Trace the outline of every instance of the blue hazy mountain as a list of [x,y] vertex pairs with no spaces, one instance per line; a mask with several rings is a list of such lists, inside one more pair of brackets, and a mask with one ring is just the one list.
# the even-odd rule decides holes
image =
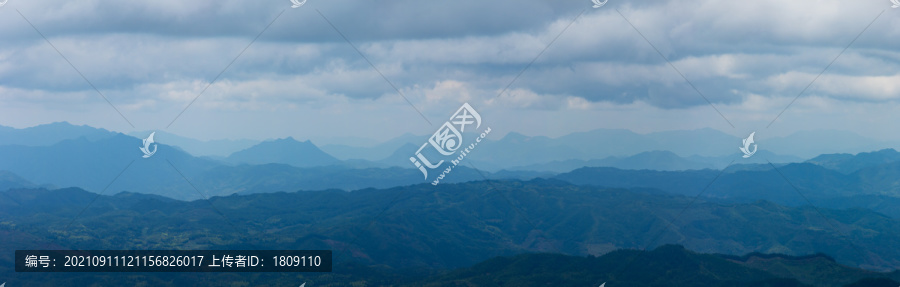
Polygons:
[[[649,187],[686,195],[695,194],[711,182],[718,171],[703,168],[721,168],[731,162],[725,173],[711,185],[704,195],[736,200],[767,199],[790,205],[805,204],[790,184],[817,201],[836,202],[836,198],[856,197],[847,201],[867,206],[877,206],[876,200],[900,196],[900,188],[893,184],[894,178],[900,177],[900,167],[892,164],[898,156],[896,151],[886,150],[870,153],[822,156],[805,164],[783,164],[800,159],[771,153],[762,142],[758,153],[748,159],[741,158],[736,144],[727,145],[734,150],[723,156],[714,157],[698,156],[684,157],[670,151],[641,152],[630,156],[593,159],[584,156],[578,145],[565,145],[577,141],[591,141],[612,144],[617,141],[604,140],[606,136],[619,136],[637,150],[649,147],[661,138],[690,138],[694,133],[726,140],[728,136],[713,130],[670,132],[642,135],[623,130],[597,130],[558,138],[532,137],[511,133],[498,141],[484,143],[470,155],[471,165],[467,162],[452,173],[446,182],[502,178],[528,179],[563,172],[558,178],[581,184],[593,184],[612,187]],[[218,194],[333,188],[348,190],[369,187],[381,188],[422,183],[421,175],[408,160],[418,146],[407,142],[382,161],[372,162],[363,160],[341,161],[319,149],[309,141],[302,142],[289,138],[263,142],[233,154],[227,159],[233,166],[212,159],[196,157],[158,140],[159,153],[150,158],[141,158],[141,138],[80,126],[57,123],[28,129],[3,129],[2,135],[22,134],[26,138],[39,138],[49,143],[48,131],[62,129],[67,137],[82,134],[91,135],[60,141],[51,145],[0,145],[0,170],[8,170],[34,185],[77,186],[95,192],[107,190],[112,193],[127,191],[162,195],[180,199],[195,199]],[[549,161],[500,170],[516,162],[536,161],[528,156],[529,150]],[[873,209],[883,212],[888,206],[881,204]],[[580,169],[605,166],[618,169]],[[772,170],[769,162],[775,163],[780,170]],[[557,160],[568,156],[579,156],[575,159]],[[483,170],[480,174],[470,166]]]
[[393,153],[376,162],[385,166],[410,167],[408,168],[414,167],[409,158],[413,156],[417,150],[421,145],[421,142],[418,146],[412,143],[405,143],[400,147],[396,149]]
[[[480,169],[495,172],[500,170],[515,171],[528,171],[561,173],[571,171],[583,167],[613,167],[621,169],[627,169],[668,170],[666,171],[705,169],[721,169],[726,167],[730,164],[754,164],[802,162],[801,158],[792,156],[778,155],[765,150],[760,150],[751,158],[743,159],[741,152],[734,152],[725,156],[711,157],[698,156],[682,157],[670,151],[649,151],[623,157],[613,156],[600,159],[578,159],[556,160],[521,166],[510,166],[503,162],[495,162],[488,156],[481,156],[480,145],[479,150],[472,153],[469,159]],[[413,167],[408,159],[420,146],[408,143],[399,148],[391,155],[377,162],[383,166]],[[489,149],[485,149],[489,152],[496,152]]]
[[648,151],[661,150],[658,142],[645,136],[627,130],[615,129],[601,129],[588,132],[573,133],[559,138],[551,138],[543,136],[526,136],[512,131],[498,140],[480,144],[478,150],[472,153],[471,160],[491,163],[500,167],[509,167],[524,166],[573,159],[600,159],[612,156],[628,156]]
[[661,144],[659,150],[667,150],[683,156],[689,156],[693,155],[711,157],[727,155],[733,154],[737,151],[737,147],[741,145],[741,138],[733,136],[711,128],[705,128],[694,130],[686,130],[664,131],[646,134],[647,137]]
[[[602,129],[571,134],[557,138],[552,138],[541,136],[526,136],[512,131],[498,140],[479,145],[478,151],[472,153],[470,159],[481,163],[494,169],[528,169],[523,167],[538,168],[543,165],[554,166],[541,168],[547,171],[561,171],[565,168],[583,166],[614,166],[632,169],[688,169],[708,167],[721,168],[727,165],[736,155],[740,155],[741,138],[723,133],[717,130],[708,129],[657,132],[646,134],[639,134],[628,130],[614,129]],[[780,153],[770,149],[764,142],[756,141],[760,145],[758,154],[747,162],[765,163],[765,158],[772,162],[798,162],[806,159],[789,153]],[[656,151],[667,151],[683,159],[671,158],[670,154],[654,153]],[[655,167],[651,160],[655,157],[662,161]],[[648,164],[628,163],[629,160],[644,161]]]
[[[900,187],[895,183],[900,176],[900,161],[881,163],[895,156],[893,151],[880,151],[873,153],[864,153],[847,158],[828,167],[812,163],[766,164],[740,164],[731,166],[726,170],[662,171],[638,170],[627,170],[605,167],[593,167],[583,168],[560,174],[556,178],[577,184],[624,188],[652,188],[688,196],[703,196],[708,199],[729,202],[753,202],[757,200],[768,200],[789,206],[814,205],[835,208],[866,208],[900,219],[900,212],[896,208],[896,204],[900,204]],[[873,164],[851,173],[840,172],[861,167],[859,162],[873,162]]]
[[864,168],[873,167],[895,162],[900,161],[900,153],[893,149],[884,149],[873,152],[863,152],[855,155],[847,153],[833,154],[824,154],[806,161],[810,163],[849,174]]
[[575,133],[560,137],[558,141],[568,143],[556,145],[569,146],[575,149],[584,152],[592,158],[602,158],[606,156],[627,156],[649,151],[660,150],[670,151],[681,156],[697,155],[702,156],[720,156],[729,154],[734,152],[735,142],[740,143],[740,139],[717,130],[707,128],[695,130],[679,130],[639,134],[628,130],[616,129],[601,129],[585,132]]
[[773,138],[764,142],[756,141],[766,148],[776,153],[794,155],[803,158],[812,158],[821,154],[842,153],[854,153],[865,152],[900,146],[897,142],[892,142],[876,140],[861,136],[855,133],[847,131],[825,130],[817,130],[815,131],[801,131],[785,137]]
[[559,175],[555,178],[578,184],[584,184],[608,187],[631,188],[641,187],[658,189],[679,194],[690,195],[702,194],[709,197],[748,201],[752,201],[764,199],[791,205],[807,204],[793,188],[795,187],[808,196],[817,199],[868,194],[874,194],[873,188],[867,189],[868,185],[861,182],[858,177],[847,175],[809,163],[797,163],[784,165],[775,169],[761,165],[758,169],[724,172],[717,170],[673,171],[626,170],[611,168],[583,168]]
[[[234,194],[267,193],[287,191],[337,189],[349,191],[370,188],[387,188],[419,184],[424,182],[422,175],[417,169],[397,168],[363,168],[359,169],[337,166],[302,168],[281,164],[221,166],[203,173],[194,179],[194,185],[204,193],[210,196],[224,196]],[[487,172],[480,173],[470,168],[463,166],[458,166],[441,183],[458,183],[484,179],[482,175],[490,179],[532,179],[538,175],[529,176],[520,173],[506,174],[494,174]]]
[[38,184],[50,184],[62,187],[76,186],[98,193],[106,190],[113,193],[124,190],[169,196],[175,198],[184,198],[185,192],[193,192],[185,180],[196,176],[204,171],[221,164],[211,160],[194,157],[178,149],[162,144],[157,144],[157,153],[149,158],[142,158],[143,154],[139,149],[142,145],[141,139],[118,133],[110,137],[94,141],[89,140],[85,137],[69,140],[64,140],[50,146],[34,146],[12,145],[0,146],[0,170],[7,170]]
[[750,158],[743,158],[744,154],[739,151],[735,151],[727,156],[711,157],[694,156],[688,157],[688,159],[713,165],[718,169],[726,168],[729,164],[734,165],[742,165],[763,164],[768,165],[770,162],[775,164],[784,163],[795,163],[804,162],[803,158],[790,155],[777,154],[769,150],[763,149],[759,149]]
[[619,169],[673,171],[684,170],[715,169],[722,169],[736,163],[744,164],[789,163],[803,161],[799,157],[779,155],[763,150],[758,152],[748,159],[743,159],[741,153],[735,153],[730,155],[715,157],[705,157],[701,156],[681,157],[670,151],[652,151],[639,153],[631,156],[623,157],[612,156],[602,159],[593,159],[589,160],[573,159],[540,163],[525,166],[507,167],[498,167],[498,165],[482,163],[478,166],[493,167],[487,170],[502,169],[516,171],[532,171],[562,173],[585,167],[614,167]]
[[[628,166],[628,164],[616,163],[616,158],[624,158],[655,151],[667,151],[685,159],[679,162],[667,162],[663,157],[658,169],[674,169],[681,165],[690,168],[708,166],[720,169],[742,155],[738,149],[742,143],[742,138],[708,128],[703,129],[667,131],[642,134],[620,129],[603,129],[574,133],[556,138],[541,136],[528,136],[512,131],[498,140],[486,140],[469,158],[487,170],[533,168],[544,165],[554,166],[542,170],[559,171],[569,167],[576,167],[582,163],[586,166]],[[755,135],[759,150],[753,157],[739,160],[735,163],[777,163],[800,162],[823,153],[848,152],[854,153],[888,148],[897,145],[891,142],[877,141],[849,132],[822,130],[800,132],[784,137],[769,137],[764,133],[759,132]],[[631,168],[655,169],[651,165],[634,164]],[[427,137],[422,137],[416,144],[424,143]],[[654,156],[650,153],[641,156]]]
[[308,140],[303,142],[297,141],[291,137],[287,138],[265,141],[243,150],[235,152],[226,158],[226,161],[237,164],[264,164],[275,163],[286,164],[298,167],[306,167],[327,166],[340,164],[341,161],[321,150]]
[[[80,187],[93,192],[111,194],[125,191],[160,195],[176,199],[189,200],[238,193],[274,192],[302,189],[327,189],[332,188],[348,190],[374,187],[381,188],[422,183],[421,173],[415,168],[380,168],[366,167],[365,163],[341,162],[319,150],[309,141],[299,142],[290,138],[265,142],[235,154],[231,159],[240,162],[242,156],[257,164],[240,164],[233,166],[214,160],[193,156],[175,147],[157,142],[157,153],[148,158],[142,158],[143,154],[139,149],[143,139],[116,133],[109,137],[94,141],[83,137],[63,141],[47,146],[0,145],[0,170],[11,171],[7,187],[32,187],[39,186]],[[489,178],[496,178],[489,172],[479,173],[467,167],[459,167],[443,181],[449,183],[483,179],[482,174]],[[532,178],[505,173],[504,178]]]
[[39,187],[39,186],[11,172],[3,170],[0,170],[0,191],[5,190],[16,188],[35,188]]
[[[209,156],[215,158],[224,158],[235,152],[248,148],[259,143],[259,141],[244,139],[230,140],[232,139],[209,140],[205,141],[177,135],[163,131],[155,131],[155,138],[156,142],[165,144],[171,146],[177,147],[195,156]],[[143,132],[133,132],[127,134],[140,138],[146,138],[152,131],[145,131]]]
[[370,161],[379,161],[389,157],[401,147],[408,144],[423,143],[428,136],[418,136],[410,133],[407,133],[400,136],[378,144],[372,144],[373,141],[367,141],[363,139],[355,139],[356,145],[342,144],[328,144],[320,146],[322,150],[335,157],[342,160],[359,159]]
[[547,162],[555,160],[576,159],[583,159],[598,158],[586,154],[584,150],[566,146],[572,143],[566,142],[558,142],[554,139],[543,136],[527,136],[514,132],[510,132],[499,140],[493,141],[483,142],[479,145],[478,150],[474,152],[469,156],[469,160],[474,160],[486,162],[501,163],[508,166],[519,166]]
[[[557,161],[601,159],[613,156],[629,156],[649,151],[661,150],[658,142],[645,136],[626,130],[612,130],[603,129],[587,132],[575,133],[558,138],[551,138],[543,136],[528,136],[513,132],[508,133],[498,140],[485,140],[467,159],[475,162],[480,169],[495,171],[501,169],[508,169],[524,166],[544,164]],[[394,146],[394,152],[378,161],[385,164],[399,166],[408,166],[410,157],[421,144],[427,141],[427,135],[418,139],[412,138],[408,140],[405,137],[401,144]]]
[[[742,138],[711,129],[706,129],[667,131],[642,134],[620,129],[602,129],[574,133],[555,138],[540,136],[526,136],[512,131],[498,140],[487,139],[487,143],[479,146],[480,152],[473,153],[471,159],[487,170],[492,170],[575,160],[601,160],[611,157],[630,157],[641,153],[655,151],[668,151],[692,161],[703,162],[718,167],[728,163],[718,159],[736,154]],[[768,160],[774,162],[794,162],[829,153],[855,153],[894,147],[897,143],[873,140],[850,132],[825,130],[799,132],[785,137],[766,137],[766,133],[757,133],[760,155],[767,152],[775,155]],[[63,140],[83,137],[91,141],[113,136],[114,132],[87,126],[78,126],[63,122],[59,122],[21,129],[0,126],[0,145],[50,145]],[[405,134],[396,138],[376,144],[372,140],[370,145],[363,139],[356,139],[353,145],[332,144],[321,147],[323,151],[338,160],[359,159],[375,162],[384,161],[405,144],[421,145],[428,137]],[[196,156],[207,156],[222,157],[249,147],[259,141],[242,139],[202,141],[158,130],[159,143],[178,147]],[[149,132],[131,132],[132,137],[143,138]]]
[[[541,136],[532,137],[513,132],[496,141],[487,140],[467,158],[475,163],[479,169],[494,171],[502,169],[559,172],[565,172],[585,166],[611,166],[629,169],[650,169],[669,170],[715,168],[715,164],[682,158],[671,151],[652,150],[661,145],[648,137],[625,130],[597,130],[589,132],[577,133],[554,139]],[[427,138],[417,145],[407,143],[397,149],[389,156],[377,162],[392,166],[411,166],[408,159]],[[592,144],[581,144],[588,140]],[[704,159],[711,162],[716,160]]]
[[[620,129],[601,129],[570,134],[556,138],[529,136],[511,132],[497,140],[489,140],[468,158],[482,170],[496,171],[503,169],[514,170],[530,167],[543,171],[564,172],[583,166],[609,166],[625,168],[670,170],[708,167],[721,169],[737,154],[742,138],[707,128],[695,130],[666,131],[642,134]],[[201,141],[160,131],[157,135],[159,143],[177,147],[193,155],[223,159],[226,154],[235,154],[228,162],[259,163],[286,163],[303,167],[321,165],[336,164],[336,160],[358,159],[348,166],[363,167],[409,166],[406,145],[421,145],[428,137],[408,134],[380,143],[367,145],[365,139],[356,139],[352,145],[331,144],[319,148],[312,144],[302,145],[295,141],[283,142],[284,146],[268,143],[262,148],[252,149],[253,140],[221,140]],[[780,138],[766,138],[764,133],[757,134],[758,154],[743,163],[767,163],[799,162],[818,155],[817,151],[839,152],[867,151],[890,147],[890,143],[871,140],[849,132],[825,131],[807,131]],[[63,122],[22,129],[0,127],[0,144],[49,145],[63,140],[83,137],[91,141],[111,136],[115,133],[86,126],[76,126]],[[667,151],[683,158],[670,161],[662,157],[655,167],[651,164],[644,165],[615,159],[632,157],[637,161],[642,156],[651,156],[653,151]],[[133,137],[142,138],[148,133],[134,132]],[[284,139],[269,142],[281,143]]]
[[22,129],[0,126],[0,145],[48,146],[64,140],[82,138],[93,141],[108,138],[117,134],[106,130],[83,125],[73,125],[67,122],[55,122],[53,123],[40,125]]
[[509,168],[511,170],[545,171],[562,173],[585,167],[613,167],[621,169],[638,169],[661,170],[671,171],[672,170],[688,170],[711,169],[717,167],[712,164],[683,158],[669,151],[651,151],[649,152],[644,152],[628,157],[608,157],[603,159],[585,160],[572,159],[563,161],[553,161],[545,163]]
[[[380,166],[385,167],[390,167],[413,168],[415,167],[409,158],[414,156],[416,151],[420,148],[423,143],[415,144],[407,143],[394,151],[390,156],[375,162]],[[506,167],[492,162],[479,159],[475,159],[475,157],[467,157],[465,161],[460,165],[467,167],[473,167],[486,172],[498,172],[502,170],[509,171],[514,171],[511,169],[503,169]],[[528,170],[542,172],[545,170],[539,170]],[[477,151],[470,154],[482,153]],[[451,155],[450,159],[455,158]],[[517,175],[515,178],[519,178]]]

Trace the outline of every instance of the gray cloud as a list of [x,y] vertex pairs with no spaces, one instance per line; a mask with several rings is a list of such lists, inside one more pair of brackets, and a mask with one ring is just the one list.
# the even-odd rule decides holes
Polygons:
[[[289,1],[266,1],[249,4],[241,1],[102,1],[83,2],[13,1],[0,9],[0,87],[0,101],[6,107],[31,107],[36,115],[51,117],[44,111],[109,109],[103,100],[14,10],[18,9],[101,91],[128,116],[150,120],[150,114],[178,114],[278,13],[285,12],[188,111],[204,114],[246,112],[248,119],[264,112],[308,109],[356,112],[401,122],[418,116],[380,75],[379,71],[429,117],[440,118],[461,101],[469,101],[495,111],[559,112],[644,109],[711,112],[706,101],[614,10],[618,10],[713,103],[740,120],[764,122],[800,92],[878,13],[888,9],[816,82],[804,98],[811,106],[878,103],[895,105],[900,92],[900,51],[900,18],[881,1],[755,1],[751,3],[727,1],[652,1],[612,2],[600,9],[590,9],[590,1],[310,1],[299,9],[289,9]],[[317,8],[377,66],[378,73],[319,16]],[[583,10],[584,14],[520,76],[514,78]],[[515,79],[508,93],[497,99],[498,93]]]

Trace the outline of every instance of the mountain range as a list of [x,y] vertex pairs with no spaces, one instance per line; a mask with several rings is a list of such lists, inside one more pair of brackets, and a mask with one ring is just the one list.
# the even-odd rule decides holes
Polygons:
[[66,122],[56,122],[54,123],[40,125],[23,129],[18,129],[4,126],[0,126],[0,145],[46,146],[55,144],[64,140],[70,140],[80,138],[84,138],[89,141],[95,141],[107,138],[117,134],[104,129],[95,128],[83,125],[79,126],[70,124]]
[[[96,142],[90,142],[84,139],[66,140],[52,146],[0,146],[0,170],[5,170],[10,179],[5,187],[34,187],[34,183],[49,184],[62,187],[81,187],[97,193],[112,194],[124,191],[161,195],[180,200],[192,200],[235,193],[272,192],[302,189],[313,190],[317,189],[338,188],[347,190],[371,187],[380,188],[421,183],[423,178],[418,170],[397,168],[351,168],[338,166],[298,167],[287,164],[245,164],[233,165],[205,158],[198,158],[166,145],[160,144],[156,155],[145,159],[135,154],[137,147],[133,138],[123,135],[118,135]],[[459,167],[445,182],[455,182],[482,179],[481,174],[465,167]],[[287,144],[304,144],[297,142]]]
[[[487,140],[438,185],[423,182],[421,173],[407,160],[424,141],[413,134],[362,149],[331,144],[328,149],[347,151],[336,157],[309,141],[289,138],[261,141],[226,155],[195,155],[166,142],[167,134],[161,132],[154,157],[141,158],[141,138],[83,126],[58,123],[26,129],[0,128],[0,263],[0,273],[14,280],[31,277],[8,270],[11,250],[35,248],[94,249],[334,249],[338,273],[303,277],[320,286],[341,286],[354,281],[374,285],[415,286],[494,285],[531,286],[614,283],[618,286],[660,286],[665,283],[712,286],[869,286],[896,283],[900,259],[900,220],[900,153],[892,149],[802,157],[763,148],[751,158],[742,158],[733,143],[723,149],[717,141],[741,140],[713,130],[681,131],[641,134],[623,130],[599,130],[552,138],[509,134],[496,141]],[[82,277],[54,274],[48,282],[104,282],[108,285],[136,285],[117,276]],[[180,284],[147,274],[139,282],[184,285],[211,281],[204,275],[177,275]],[[234,283],[292,279],[275,274],[215,279]],[[636,257],[634,271],[616,269]],[[713,140],[699,144],[688,141],[700,135]],[[381,153],[385,157],[363,157],[364,151]],[[221,148],[238,142],[219,142]]]
[[[303,191],[214,197],[207,201],[184,202],[159,196],[128,193],[101,196],[75,188],[57,189],[14,189],[0,193],[0,233],[5,240],[0,249],[0,272],[11,279],[31,278],[31,274],[10,272],[12,250],[43,249],[334,249],[335,274],[313,275],[307,278],[344,286],[359,279],[414,286],[443,286],[457,284],[528,286],[612,282],[626,286],[659,286],[663,283],[712,286],[767,282],[762,286],[841,286],[869,278],[900,278],[896,271],[900,256],[900,221],[863,209],[838,210],[808,207],[787,207],[764,201],[746,204],[723,204],[650,190],[606,189],[574,185],[554,180],[481,181],[433,186],[426,184],[383,189]],[[44,280],[68,280],[66,275],[47,274]],[[201,274],[175,278],[188,281],[213,275]],[[634,250],[646,249],[655,251],[643,254]],[[405,278],[403,272],[418,275]],[[109,280],[134,280],[117,277]]]
[[733,165],[724,170],[655,171],[645,170],[629,170],[601,167],[587,167],[560,174],[553,178],[581,185],[591,185],[618,188],[652,188],[689,196],[700,196],[721,201],[738,202],[751,202],[759,200],[767,200],[791,206],[812,205],[836,208],[865,207],[900,219],[900,214],[895,207],[900,201],[900,186],[896,183],[900,175],[900,160],[900,152],[891,149],[868,153],[861,153],[857,155],[823,155],[802,163],[778,164],[751,164]]
[[823,286],[827,287],[852,285],[894,287],[900,279],[900,272],[879,273],[842,266],[826,255],[816,254],[805,256],[788,256],[780,254],[769,254],[753,253],[738,257],[709,254],[699,254],[676,245],[665,245],[651,251],[619,250],[597,257],[578,257],[554,254],[525,254],[509,257],[496,257],[467,268],[452,271],[420,281],[419,286],[593,286],[601,282],[611,286]]
[[900,267],[900,251],[892,247],[900,245],[900,221],[862,208],[830,209],[807,206],[789,207],[766,201],[747,203],[720,203],[644,189],[626,190],[578,186],[559,181],[538,179],[530,181],[481,181],[433,186],[426,184],[380,189],[304,191],[235,195],[185,202],[158,196],[127,193],[100,196],[75,188],[53,190],[33,189],[13,189],[0,196],[0,222],[7,221],[16,224],[9,231],[44,239],[19,248],[26,249],[48,244],[75,249],[158,248],[223,249],[336,249],[336,262],[357,261],[367,264],[384,264],[398,268],[455,268],[467,266],[494,256],[505,256],[527,252],[549,252],[583,256],[600,255],[621,248],[642,249],[677,243],[697,252],[739,255],[754,252],[800,255],[824,252],[845,265],[873,270],[892,270]]
[[[626,130],[604,129],[574,133],[556,138],[529,136],[511,132],[497,139],[488,138],[469,159],[481,169],[489,171],[510,170],[522,170],[566,172],[585,164],[624,168],[670,170],[704,168],[722,168],[738,155],[741,138],[708,128],[696,130],[669,131],[641,134]],[[310,157],[316,159],[311,162],[285,161],[299,167],[329,165],[336,164],[329,157],[346,162],[351,160],[351,166],[413,168],[408,159],[428,137],[408,134],[380,143],[369,141],[368,145],[355,146],[332,143],[314,149],[296,143],[288,144],[286,139],[302,143],[310,141],[299,141],[289,138],[264,141],[248,140],[213,140],[201,141],[157,130],[157,143],[179,149],[193,156],[204,157],[229,163],[280,163],[279,152],[288,157]],[[777,163],[797,162],[826,153],[855,153],[900,146],[896,143],[872,140],[852,133],[825,130],[801,132],[785,137],[766,138],[764,134],[756,135],[761,150],[756,156],[746,160],[756,163],[772,162]],[[118,134],[105,130],[59,122],[21,129],[0,126],[0,145],[49,146],[64,140],[73,140],[84,137],[87,141],[99,141]],[[146,138],[150,131],[128,133],[136,139]],[[274,147],[268,155],[259,147],[252,151],[253,147],[260,145]],[[679,158],[659,157],[659,151],[671,152]],[[265,159],[253,158],[255,155],[269,156]],[[353,142],[359,144],[366,141],[359,139]]]
[[[286,138],[261,142],[222,158],[198,157],[159,141],[159,153],[151,158],[141,158],[139,138],[88,127],[55,123],[21,130],[8,128],[0,129],[0,142],[17,144],[0,145],[0,170],[8,171],[9,180],[0,182],[0,188],[29,187],[80,187],[98,193],[114,193],[125,191],[162,195],[176,199],[191,200],[236,193],[274,192],[295,190],[383,188],[421,183],[421,173],[410,164],[408,159],[418,147],[408,142],[381,161],[341,160],[321,150],[311,142]],[[460,182],[485,179],[529,179],[537,177],[553,177],[578,184],[590,184],[611,187],[649,187],[689,196],[703,191],[705,197],[746,202],[763,199],[793,206],[811,203],[801,198],[808,195],[811,202],[837,208],[863,206],[898,217],[900,212],[892,211],[890,203],[900,196],[900,188],[892,180],[900,175],[900,167],[893,165],[900,158],[900,154],[891,149],[857,154],[825,154],[801,163],[799,158],[773,154],[763,149],[747,160],[734,152],[718,157],[695,155],[684,157],[670,151],[646,151],[625,157],[613,156],[604,158],[559,160],[542,152],[549,162],[499,169],[490,158],[500,159],[539,150],[565,142],[608,141],[602,135],[622,137],[631,149],[653,148],[652,142],[683,140],[692,132],[723,140],[729,137],[713,130],[666,132],[641,135],[622,130],[578,133],[556,139],[524,136],[512,133],[497,141],[484,144],[469,157],[470,163],[458,167],[444,182]],[[577,151],[575,145],[557,149],[567,152]],[[720,179],[716,169],[726,168]],[[683,152],[689,148],[675,146]]]
[[[350,263],[336,266],[337,272],[325,274],[262,273],[201,274],[177,273],[137,273],[122,277],[115,274],[64,273],[46,274],[10,273],[10,284],[34,286],[76,286],[87,282],[109,286],[159,286],[168,285],[191,286],[293,286],[299,283],[325,287],[350,286],[526,286],[594,286],[601,282],[602,286],[645,286],[649,287],[690,286],[802,287],[896,287],[900,281],[898,272],[880,273],[842,266],[826,255],[788,256],[780,254],[766,254],[754,253],[739,257],[697,253],[676,245],[665,245],[650,251],[620,250],[598,257],[535,253],[495,257],[478,263],[472,266],[449,270],[395,269],[382,266],[368,266]],[[622,270],[621,261],[634,260],[633,269],[626,273],[615,272]]]
[[341,161],[324,152],[309,141],[299,142],[288,136],[288,138],[262,142],[251,147],[234,153],[227,157],[226,161],[239,164],[264,164],[277,163],[290,165],[298,167],[311,167],[339,165]]
[[128,135],[138,138],[145,138],[153,132],[158,142],[168,144],[166,145],[177,147],[186,152],[192,155],[200,157],[208,157],[216,159],[223,159],[235,152],[246,149],[261,142],[256,140],[242,139],[234,140],[230,139],[208,140],[199,140],[174,134],[164,131],[139,131],[141,132],[129,132]]

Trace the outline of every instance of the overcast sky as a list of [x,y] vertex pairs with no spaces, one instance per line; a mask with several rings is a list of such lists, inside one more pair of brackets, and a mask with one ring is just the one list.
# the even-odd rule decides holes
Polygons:
[[[174,0],[142,1],[100,0],[78,1],[10,0],[0,10],[0,125],[22,128],[61,120],[124,132],[162,130],[199,139],[243,138],[256,139],[287,137],[325,141],[338,137],[358,137],[384,140],[406,133],[431,134],[465,101],[478,110],[495,136],[514,131],[529,135],[555,136],[601,128],[623,128],[643,133],[662,130],[712,128],[743,137],[755,130],[760,137],[790,134],[802,130],[829,129],[847,130],[878,139],[900,140],[895,123],[900,123],[900,8],[892,9],[889,0],[612,1],[595,10],[590,0],[390,1],[312,0],[293,10],[290,1]],[[839,58],[770,126],[766,126],[840,54]],[[123,117],[56,52],[57,48],[109,101]],[[697,89],[692,88],[641,35],[647,38]],[[350,40],[377,70],[340,36]],[[841,55],[842,50],[859,35],[858,39]],[[197,97],[227,67],[215,83]]]

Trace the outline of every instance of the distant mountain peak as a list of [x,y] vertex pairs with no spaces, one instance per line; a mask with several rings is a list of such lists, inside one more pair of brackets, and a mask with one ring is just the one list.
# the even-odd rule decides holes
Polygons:
[[340,161],[320,149],[309,140],[303,141],[298,141],[289,135],[289,137],[262,142],[249,148],[231,154],[227,159],[229,162],[236,163],[259,164],[278,163],[291,165],[299,167],[304,167],[325,166],[339,164]]
[[263,141],[266,142],[289,143],[297,143],[308,144],[312,144],[311,140],[307,139],[302,141],[296,139],[291,136],[290,136],[283,138],[279,138],[267,141]]
[[52,122],[52,123],[37,125],[40,126],[76,126],[66,121],[59,121],[57,122]]
[[74,125],[68,122],[54,122],[21,129],[11,128],[6,128],[0,129],[0,145],[48,146],[65,140],[74,139],[81,137],[85,137],[92,141],[108,138],[118,133],[113,132],[100,128],[96,128],[85,125]]
[[899,152],[892,148],[887,148],[876,151],[870,153],[877,154],[888,154],[893,155],[900,154],[900,152]]
[[509,132],[500,140],[503,141],[522,141],[527,139],[530,137],[523,134],[515,132]]
[[632,156],[645,155],[664,156],[678,157],[678,155],[670,151],[664,150],[652,150],[654,151],[650,151],[642,152],[634,155]]

